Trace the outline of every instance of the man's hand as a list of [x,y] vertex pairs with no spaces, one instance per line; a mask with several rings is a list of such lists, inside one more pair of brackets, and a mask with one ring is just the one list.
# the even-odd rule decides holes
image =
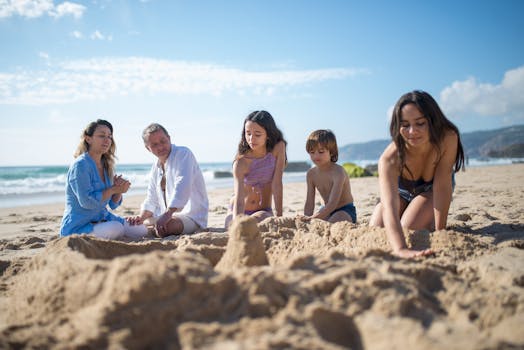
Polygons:
[[172,218],[172,213],[169,209],[167,212],[158,217],[155,228],[159,237],[164,237],[170,234],[168,226],[169,222]]

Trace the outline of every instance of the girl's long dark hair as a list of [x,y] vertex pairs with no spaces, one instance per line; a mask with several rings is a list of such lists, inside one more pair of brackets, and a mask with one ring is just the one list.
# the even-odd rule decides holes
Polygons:
[[417,90],[407,93],[400,97],[394,108],[390,125],[390,134],[397,147],[400,161],[400,171],[404,170],[405,165],[406,149],[406,145],[404,140],[400,133],[402,117],[402,108],[408,104],[414,104],[423,115],[428,122],[430,141],[437,149],[440,157],[441,152],[440,145],[447,131],[451,130],[455,132],[458,139],[457,152],[455,160],[454,171],[457,172],[461,169],[465,169],[465,159],[464,152],[458,128],[449,120],[445,116],[436,102],[431,95],[424,91]]
[[243,123],[243,127],[241,136],[241,140],[238,146],[238,152],[236,158],[247,153],[250,149],[249,145],[245,137],[245,126],[248,121],[254,122],[258,124],[265,129],[267,136],[266,144],[266,148],[267,152],[271,152],[277,143],[281,141],[286,145],[288,145],[284,138],[282,132],[278,128],[273,118],[269,112],[263,110],[259,111],[255,111],[249,114],[245,119]]

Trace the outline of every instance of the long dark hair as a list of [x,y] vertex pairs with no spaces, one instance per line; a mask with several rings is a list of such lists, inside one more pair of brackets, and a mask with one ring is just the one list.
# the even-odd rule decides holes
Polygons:
[[[101,125],[106,126],[110,129],[112,136],[113,134],[113,129],[112,124],[105,120],[99,119],[88,124],[84,130],[80,138],[80,142],[74,154],[75,158],[89,151],[89,145],[86,140],[86,136],[92,137],[97,127]],[[116,157],[115,155],[116,149],[116,145],[113,137],[109,151],[104,153],[101,158],[102,165],[108,173],[110,179],[112,179],[114,174],[114,169]]]
[[245,119],[243,123],[243,127],[241,136],[241,140],[238,146],[238,151],[237,158],[242,155],[246,154],[250,149],[249,145],[245,137],[245,126],[248,121],[254,122],[258,124],[265,129],[267,136],[266,144],[266,148],[267,152],[271,152],[277,143],[281,141],[286,145],[288,145],[284,138],[282,132],[278,128],[273,118],[269,112],[262,110],[260,111],[255,111],[249,114]]
[[406,146],[405,142],[400,132],[402,117],[402,108],[408,104],[414,104],[423,115],[428,123],[430,143],[437,148],[440,158],[441,154],[440,145],[447,131],[451,130],[455,132],[458,138],[457,151],[455,159],[454,171],[457,172],[461,169],[465,169],[465,159],[464,152],[458,128],[449,120],[445,116],[436,102],[431,95],[426,92],[417,90],[402,95],[394,107],[390,125],[390,134],[397,147],[400,161],[400,171],[402,172],[405,166]]

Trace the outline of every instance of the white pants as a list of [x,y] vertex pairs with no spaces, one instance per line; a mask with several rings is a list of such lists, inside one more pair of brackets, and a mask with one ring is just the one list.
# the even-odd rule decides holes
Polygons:
[[[172,218],[176,218],[180,220],[182,222],[183,226],[183,230],[181,234],[191,234],[197,231],[200,227],[193,219],[186,215],[177,213],[173,213],[175,214],[172,214]],[[155,225],[159,217],[157,216],[158,217],[154,217],[148,218],[146,224],[151,225]]]
[[123,224],[117,221],[109,221],[105,222],[98,223],[94,225],[92,234],[97,237],[107,239],[116,239],[124,237],[124,236],[133,239],[139,239],[147,235],[147,227],[144,225],[130,225],[127,221]]

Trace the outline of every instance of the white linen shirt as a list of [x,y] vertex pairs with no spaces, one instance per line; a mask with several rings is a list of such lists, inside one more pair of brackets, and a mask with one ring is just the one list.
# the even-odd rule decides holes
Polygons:
[[204,179],[198,164],[193,154],[187,147],[172,145],[170,154],[165,164],[166,186],[166,195],[167,207],[164,199],[161,184],[163,171],[159,160],[153,164],[149,176],[149,184],[146,198],[142,204],[141,209],[152,212],[154,216],[158,216],[164,213],[169,208],[177,208],[179,213],[189,216],[192,219],[202,228],[207,228],[209,204]]

